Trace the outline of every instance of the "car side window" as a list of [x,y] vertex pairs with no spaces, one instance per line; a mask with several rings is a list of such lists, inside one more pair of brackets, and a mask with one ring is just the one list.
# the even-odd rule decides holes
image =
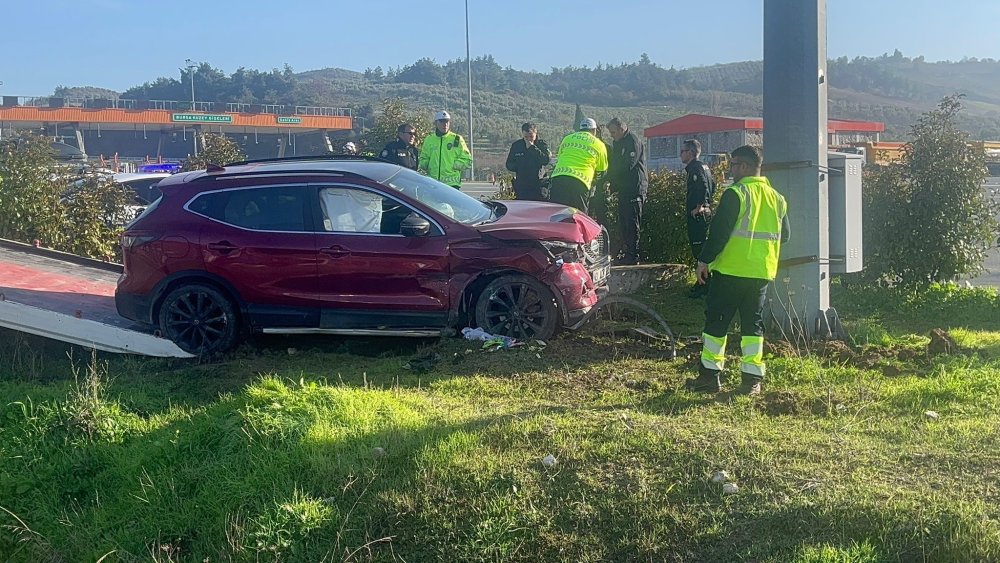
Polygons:
[[307,222],[308,210],[307,200],[310,193],[314,193],[303,187],[282,186],[277,187],[247,188],[208,193],[199,196],[189,206],[190,210],[228,224],[253,230],[270,231],[303,232],[308,230]]
[[320,200],[323,222],[323,232],[372,233],[395,235],[400,234],[400,224],[405,217],[412,212],[411,208],[395,200],[370,191],[350,187],[339,186],[335,187],[325,187],[320,190]]

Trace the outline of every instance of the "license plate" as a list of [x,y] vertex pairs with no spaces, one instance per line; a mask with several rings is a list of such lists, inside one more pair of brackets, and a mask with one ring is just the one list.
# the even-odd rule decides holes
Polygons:
[[592,278],[595,285],[604,282],[608,278],[610,271],[610,266],[604,266],[593,270],[592,274]]

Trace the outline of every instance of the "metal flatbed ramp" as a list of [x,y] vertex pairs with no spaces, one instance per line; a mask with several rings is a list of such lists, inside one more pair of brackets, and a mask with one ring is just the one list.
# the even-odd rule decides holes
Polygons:
[[122,266],[7,241],[0,241],[0,326],[32,334],[104,351],[163,357],[193,358],[169,340],[154,336],[152,328],[132,322],[118,315],[114,303],[114,290]]

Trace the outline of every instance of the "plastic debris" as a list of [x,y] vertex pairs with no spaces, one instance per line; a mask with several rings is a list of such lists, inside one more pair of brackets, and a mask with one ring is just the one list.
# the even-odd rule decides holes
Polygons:
[[467,327],[462,329],[462,334],[465,339],[470,340],[485,341],[481,349],[492,351],[514,347],[520,345],[518,341],[511,337],[500,335],[493,335],[478,328]]
[[554,466],[557,462],[556,458],[551,454],[547,454],[542,460],[542,465],[548,468]]
[[715,471],[712,476],[710,480],[714,483],[725,483],[729,480],[729,476],[726,471],[722,470],[723,471]]
[[935,411],[929,410],[924,413],[925,417],[932,420],[936,420],[939,418],[939,414]]
[[740,487],[735,483],[725,483],[722,489],[724,494],[734,494],[738,492]]

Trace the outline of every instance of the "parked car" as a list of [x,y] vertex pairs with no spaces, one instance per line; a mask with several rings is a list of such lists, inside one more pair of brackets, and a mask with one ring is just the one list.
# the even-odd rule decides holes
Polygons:
[[124,172],[114,174],[112,178],[114,182],[129,189],[135,195],[135,205],[147,205],[159,198],[160,194],[158,187],[160,181],[170,176],[170,173],[162,172],[147,173],[141,172],[136,173]]
[[586,314],[606,291],[610,267],[607,232],[591,218],[563,205],[512,201],[479,201],[433,179],[396,165],[360,157],[254,161],[174,175],[159,182],[162,195],[129,225],[122,237],[124,269],[116,290],[116,306],[121,316],[155,326],[187,352],[210,355],[233,347],[249,332],[434,336],[467,326],[520,339],[544,339]]

